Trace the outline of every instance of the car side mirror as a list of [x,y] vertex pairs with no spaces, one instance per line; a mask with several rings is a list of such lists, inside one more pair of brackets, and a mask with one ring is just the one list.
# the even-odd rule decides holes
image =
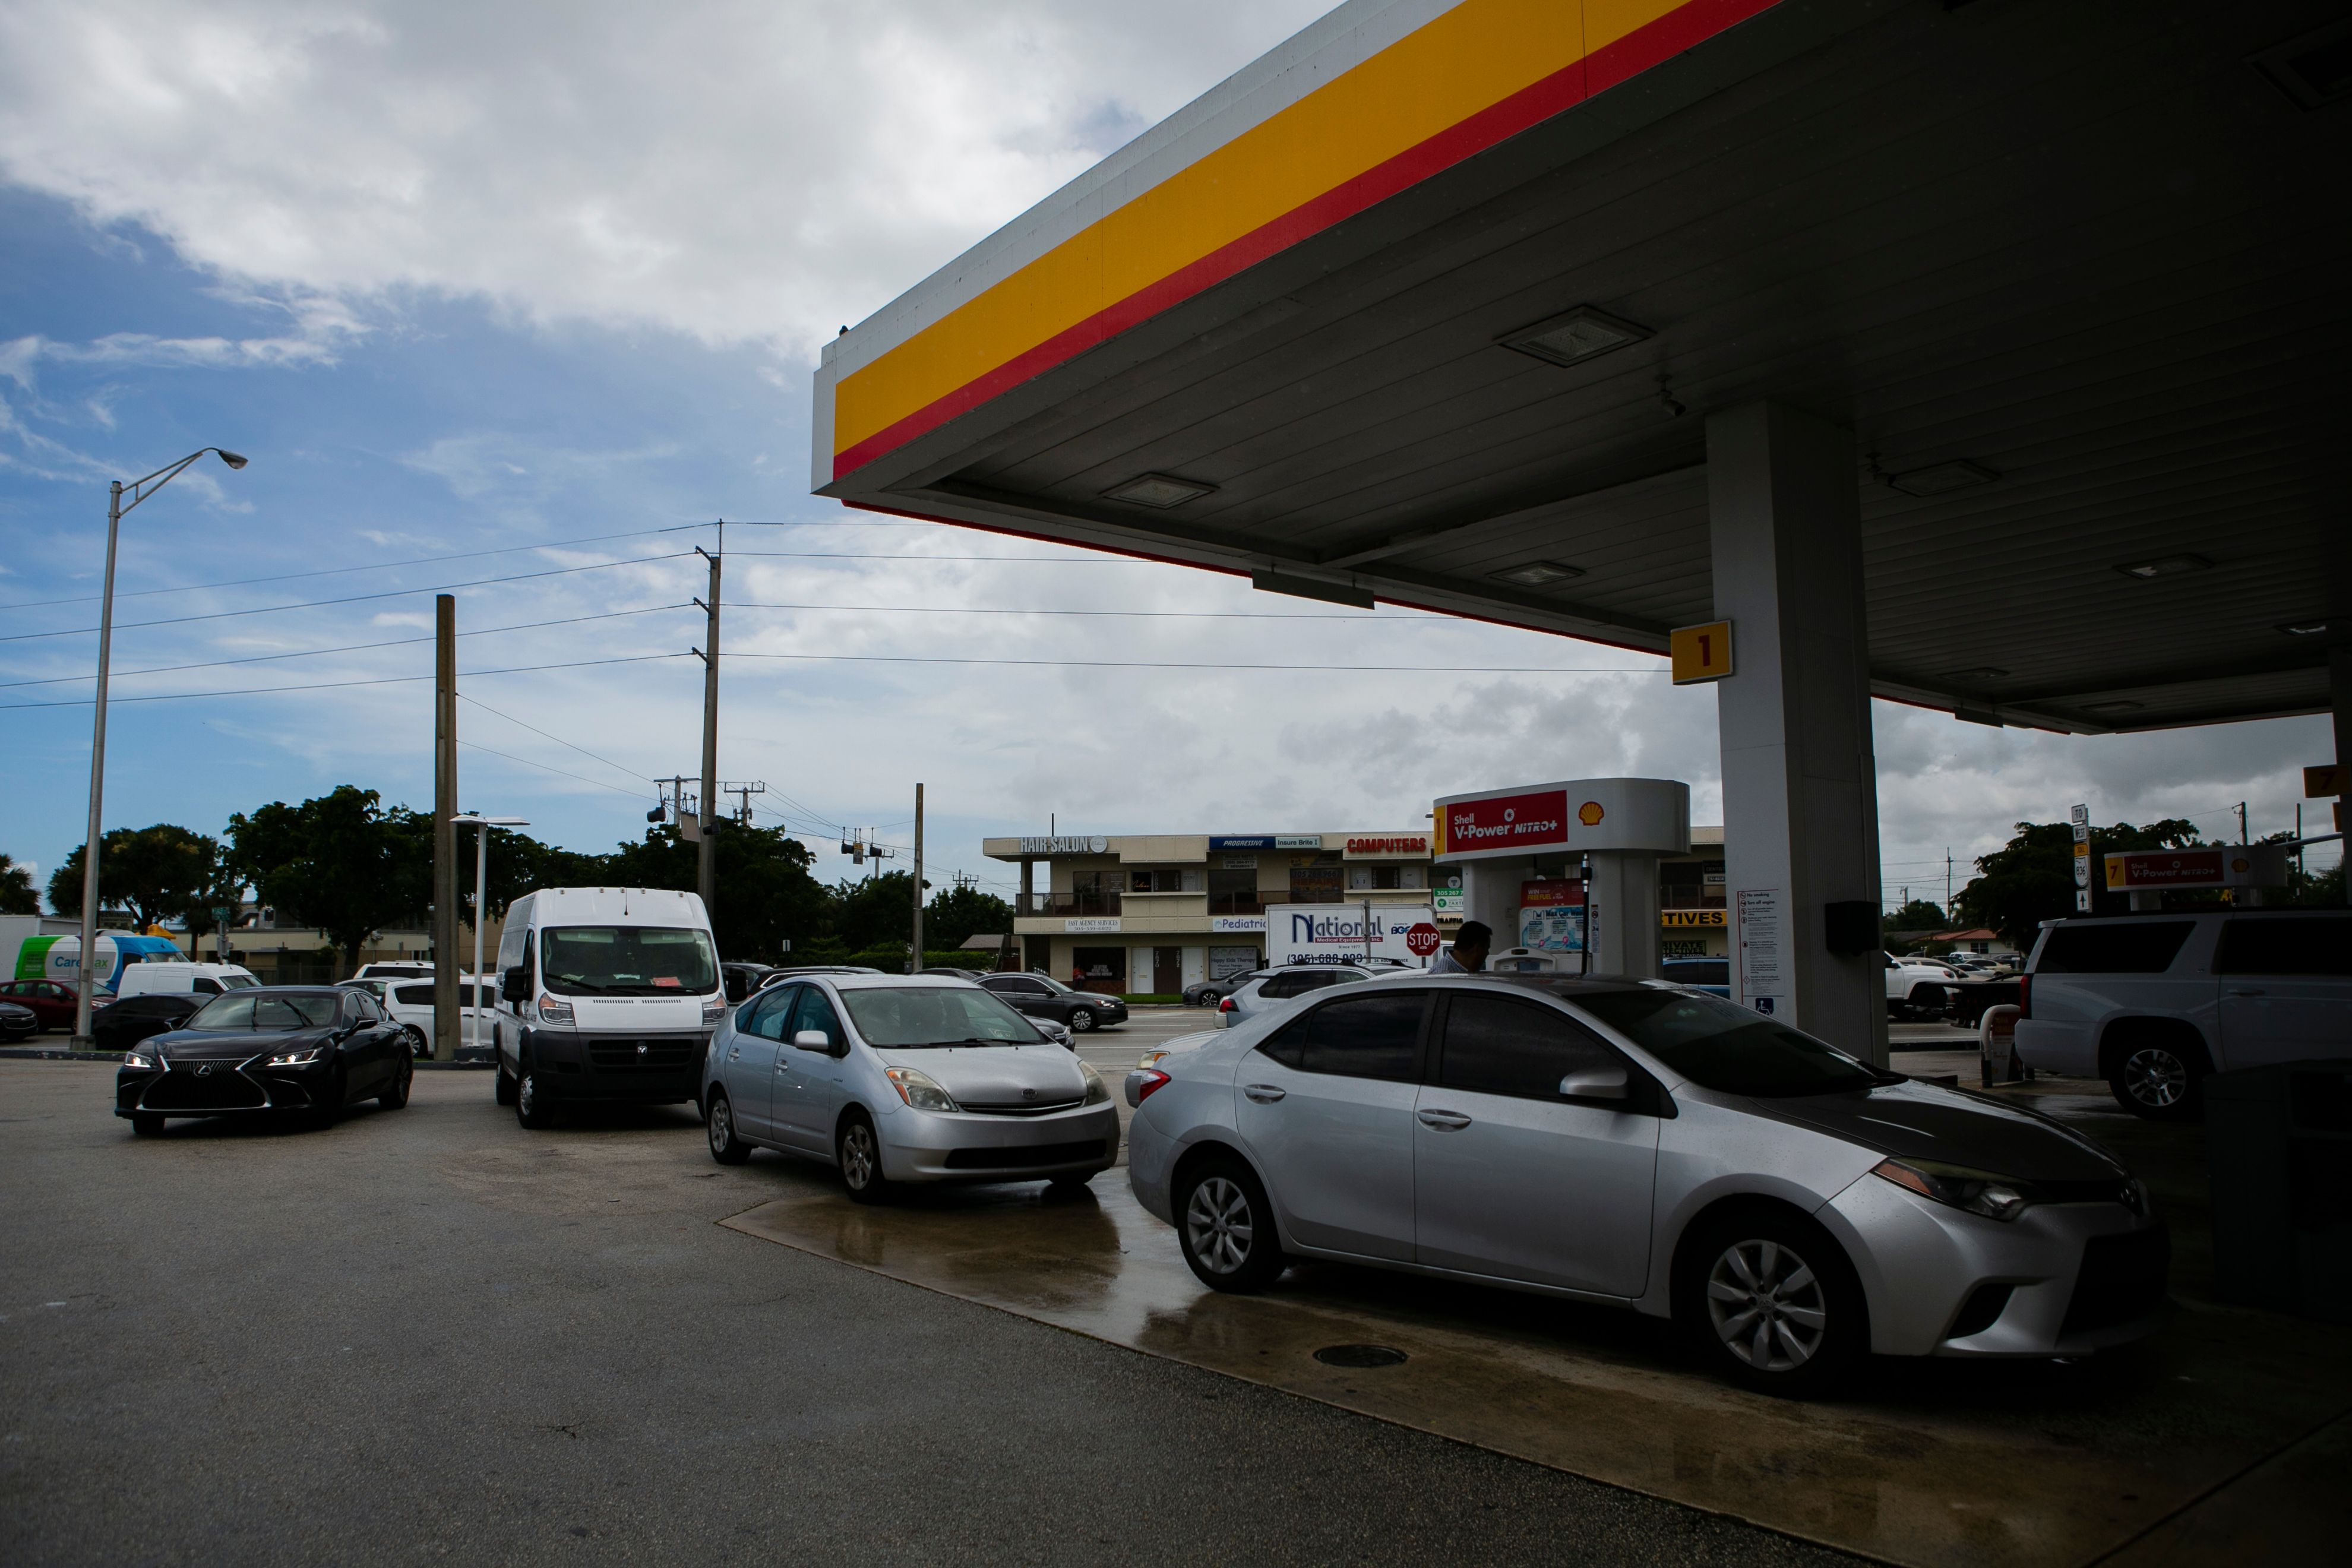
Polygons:
[[824,1031],[814,1029],[803,1029],[794,1034],[792,1042],[795,1048],[814,1052],[832,1054],[832,1041]]
[[505,970],[501,974],[499,993],[501,999],[508,1002],[520,1003],[528,1000],[529,993],[528,976],[523,967],[519,965]]
[[1628,1076],[1623,1067],[1612,1066],[1581,1069],[1568,1074],[1559,1081],[1559,1091],[1563,1097],[1578,1099],[1623,1100],[1630,1095]]

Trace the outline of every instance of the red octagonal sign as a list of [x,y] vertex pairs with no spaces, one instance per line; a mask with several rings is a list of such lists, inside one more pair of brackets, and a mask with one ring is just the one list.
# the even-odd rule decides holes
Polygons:
[[1433,923],[1419,922],[1410,927],[1405,935],[1406,943],[1410,951],[1418,957],[1426,958],[1435,953],[1442,942],[1438,928]]

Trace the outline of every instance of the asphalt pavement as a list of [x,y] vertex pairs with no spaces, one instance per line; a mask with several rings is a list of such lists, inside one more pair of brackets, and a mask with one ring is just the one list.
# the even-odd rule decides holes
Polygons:
[[[553,1131],[529,1133],[492,1103],[487,1073],[422,1073],[408,1110],[367,1110],[320,1133],[177,1122],[163,1139],[137,1139],[108,1111],[111,1069],[87,1063],[0,1061],[0,1179],[11,1199],[0,1229],[0,1562],[25,1563],[817,1561],[1069,1563],[1790,1563],[1844,1560],[1776,1534],[1077,1335],[745,1236],[717,1224],[775,1195],[782,1160],[719,1168],[685,1109],[580,1113]],[[1192,1018],[1176,1012],[1084,1043],[1107,1070]]]

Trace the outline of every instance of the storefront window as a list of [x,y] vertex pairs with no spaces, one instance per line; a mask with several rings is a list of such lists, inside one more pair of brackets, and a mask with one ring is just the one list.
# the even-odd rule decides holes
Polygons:
[[1305,904],[1344,901],[1344,869],[1336,854],[1326,854],[1305,865],[1294,865],[1290,870],[1290,902]]
[[1205,874],[1210,914],[1255,914],[1263,912],[1263,903],[1258,893],[1256,870],[1210,868]]
[[1127,990],[1128,950],[1123,947],[1078,947],[1073,951],[1074,971],[1069,983],[1076,988],[1118,994]]

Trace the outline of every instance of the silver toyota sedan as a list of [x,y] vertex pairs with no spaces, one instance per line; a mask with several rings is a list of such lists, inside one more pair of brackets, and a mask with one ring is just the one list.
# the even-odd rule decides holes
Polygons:
[[1678,1321],[1702,1355],[1732,1379],[1769,1392],[1814,1394],[1837,1382],[1866,1355],[2075,1356],[2146,1335],[2164,1299],[2169,1244],[2139,1182],[2088,1139],[2025,1109],[1885,1074],[1792,1028],[1708,994],[1661,982],[1533,976],[1391,980],[1345,986],[1160,1058],[1128,1077],[1129,1182],[1142,1205],[1171,1225],[1195,1275],[1218,1290],[1263,1289],[1293,1257],[1333,1258],[1623,1306]]
[[1092,1068],[987,990],[957,979],[845,973],[792,979],[765,987],[721,1018],[705,1063],[702,1093],[710,1152],[720,1163],[740,1163],[758,1145],[831,1163],[838,1168],[852,1199],[875,1202],[898,1184],[928,1182],[1046,1180],[1080,1186],[1117,1161],[1119,1124],[1108,1089]]

